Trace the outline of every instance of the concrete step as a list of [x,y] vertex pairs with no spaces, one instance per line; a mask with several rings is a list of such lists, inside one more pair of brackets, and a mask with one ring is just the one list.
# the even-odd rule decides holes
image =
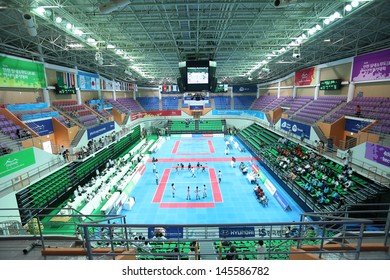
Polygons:
[[214,244],[211,240],[210,242],[199,242],[199,249],[202,261],[203,260],[217,260],[217,256],[215,251]]

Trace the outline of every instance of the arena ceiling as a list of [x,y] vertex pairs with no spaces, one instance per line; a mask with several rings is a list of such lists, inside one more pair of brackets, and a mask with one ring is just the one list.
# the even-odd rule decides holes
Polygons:
[[[283,77],[300,69],[390,47],[390,0],[354,1],[330,0],[281,0],[279,7],[275,7],[275,0],[131,0],[0,0],[0,52],[78,69],[99,74],[105,77],[136,83],[141,86],[148,86],[175,82],[179,74],[178,65],[180,61],[195,60],[216,60],[218,81],[233,84],[247,84],[262,83]],[[352,10],[346,10],[348,4]]]

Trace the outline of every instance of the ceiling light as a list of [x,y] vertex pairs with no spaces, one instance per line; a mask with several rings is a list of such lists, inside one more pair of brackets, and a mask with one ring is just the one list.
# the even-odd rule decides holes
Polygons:
[[323,28],[318,24],[315,26],[316,30],[321,30]]
[[117,46],[110,44],[108,44],[107,47],[109,49],[113,49]]
[[62,18],[58,16],[55,18],[56,23],[61,23],[62,22]]
[[91,43],[95,43],[97,41],[93,38],[89,38],[91,37],[87,38],[87,42]]
[[341,15],[337,10],[334,14],[333,14],[336,19],[339,18],[343,17]]
[[78,43],[73,43],[71,44],[67,44],[68,47],[73,48],[83,48],[84,46]]
[[352,7],[356,8],[357,6],[358,8],[359,2],[358,0],[357,0],[355,0],[351,2]]
[[66,29],[70,29],[69,30],[73,28],[73,25],[71,23],[67,23],[66,25]]
[[344,9],[348,12],[350,12],[352,10],[352,6],[349,4],[347,5],[346,5]]
[[325,26],[326,25],[330,24],[330,22],[329,18],[326,18],[324,21]]
[[45,10],[43,7],[39,7],[34,10],[40,15],[44,15],[45,14]]
[[83,35],[83,32],[81,30],[77,29],[76,28],[73,32],[74,34],[79,36]]

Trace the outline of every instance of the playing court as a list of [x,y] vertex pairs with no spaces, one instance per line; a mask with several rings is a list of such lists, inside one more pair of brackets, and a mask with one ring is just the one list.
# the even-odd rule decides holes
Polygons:
[[[248,165],[250,170],[252,155],[247,151],[242,152],[232,144],[228,155],[225,154],[226,140],[222,137],[218,137],[195,135],[193,137],[174,135],[163,143],[160,149],[150,156],[157,158],[156,169],[159,179],[157,184],[151,160],[146,164],[146,169],[131,194],[135,199],[135,204],[131,210],[122,210],[121,214],[126,215],[127,223],[132,224],[224,224],[299,221],[302,210],[277,183],[268,172],[257,163],[260,169],[275,186],[279,195],[283,197],[290,207],[292,211],[285,211],[280,204],[260,180],[259,183],[269,199],[268,207],[263,207],[258,201],[253,191],[255,185],[250,183],[246,176],[242,174],[238,166],[242,162]],[[236,158],[237,167],[233,168],[231,164],[232,156]],[[218,171],[222,173],[221,183],[218,182]],[[194,175],[188,168],[188,164],[194,167]],[[199,199],[196,199],[196,186],[199,190]],[[205,184],[207,197],[203,198]],[[174,196],[172,190],[172,182],[175,187]],[[238,139],[233,139],[242,147]],[[197,167],[198,162],[202,167]],[[190,199],[186,198],[190,193]],[[182,170],[181,164],[185,165]]]

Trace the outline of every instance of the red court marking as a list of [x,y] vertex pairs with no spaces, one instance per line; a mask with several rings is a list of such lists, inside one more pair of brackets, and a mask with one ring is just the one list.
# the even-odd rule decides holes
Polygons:
[[142,165],[140,169],[139,170],[140,175],[142,175],[146,169],[145,165]]
[[216,205],[214,203],[210,202],[180,202],[166,203],[162,202],[164,203],[160,203],[160,208],[212,208]]
[[[229,156],[225,158],[183,158],[179,159],[175,158],[159,158],[158,161],[161,162],[179,162],[177,161],[184,162],[199,162],[197,161],[206,162],[229,162],[231,161],[231,157]],[[243,161],[243,162],[252,160],[251,159],[251,157],[236,157],[236,161]],[[151,162],[152,159],[149,159],[148,162]]]
[[[200,170],[202,167],[205,167],[206,170],[208,167],[209,166],[203,165],[205,166],[201,165],[203,166],[201,167],[199,167]],[[172,169],[176,169],[177,166],[172,166]],[[188,168],[188,166],[184,166],[184,169],[187,170]],[[193,166],[193,167],[197,169],[199,168],[196,166],[197,165]],[[179,170],[181,170],[181,166],[179,166]]]
[[180,142],[178,139],[175,143],[174,147],[172,151],[172,154],[176,154],[179,146]]
[[205,152],[206,153],[202,153],[198,152],[200,153],[177,153],[177,155],[190,155],[194,156],[195,155],[208,155],[211,153]]
[[159,203],[163,200],[162,199],[164,193],[171,169],[165,169],[158,186],[155,194],[152,201],[154,203]]
[[202,137],[214,137],[214,135],[212,134],[202,134]]
[[209,174],[211,185],[212,190],[213,192],[214,202],[218,203],[223,201],[221,192],[215,170],[214,168],[210,168],[209,170]]
[[214,154],[215,153],[215,149],[214,148],[211,140],[208,140],[208,144],[210,151],[210,153]]

